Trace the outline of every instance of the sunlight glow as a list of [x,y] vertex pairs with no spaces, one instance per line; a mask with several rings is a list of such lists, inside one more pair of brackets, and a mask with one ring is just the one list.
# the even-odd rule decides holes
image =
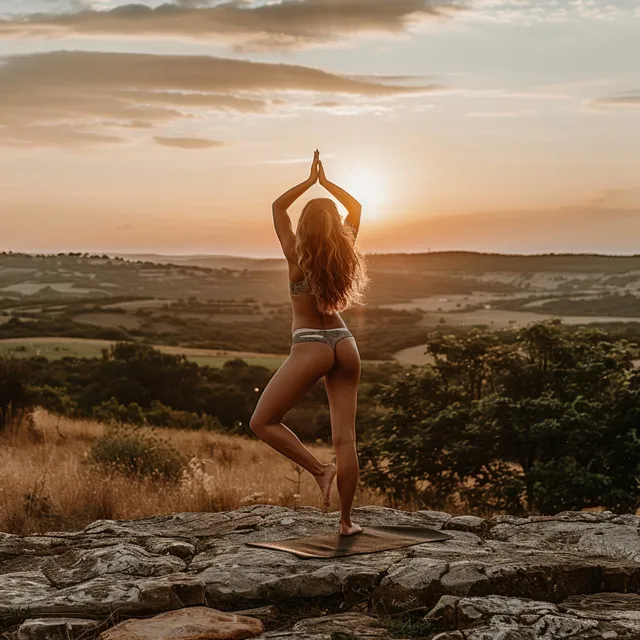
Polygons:
[[360,165],[346,172],[341,184],[348,191],[363,205],[363,215],[370,219],[380,219],[385,217],[386,208],[389,203],[389,187],[384,175],[380,170],[372,166]]

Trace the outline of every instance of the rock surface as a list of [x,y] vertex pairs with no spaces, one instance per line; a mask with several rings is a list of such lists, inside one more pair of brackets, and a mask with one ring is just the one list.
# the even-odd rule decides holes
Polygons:
[[87,634],[99,627],[99,622],[94,620],[77,618],[78,619],[51,618],[46,619],[31,619],[24,622],[19,628],[17,634],[18,640],[67,640],[70,638],[77,638],[83,634]]
[[640,597],[635,594],[596,594],[583,598],[572,598],[559,605],[539,601],[497,596],[459,598],[445,595],[427,617],[453,629],[465,640],[558,640],[565,638],[592,640],[614,639],[619,640],[637,640],[640,636]]
[[79,532],[51,532],[39,535],[19,536],[0,533],[0,630],[16,630],[22,623],[20,640],[41,640],[35,628],[54,617],[71,621],[82,617],[100,623],[117,612],[118,619],[152,616],[189,607],[207,607],[230,613],[272,606],[297,613],[304,619],[283,628],[265,617],[267,631],[260,636],[325,640],[366,628],[366,637],[392,638],[384,628],[372,626],[376,616],[399,615],[411,610],[434,611],[434,628],[426,637],[503,640],[621,638],[640,638],[640,595],[640,560],[640,517],[607,513],[562,513],[552,517],[515,518],[508,515],[487,519],[428,511],[407,512],[383,507],[354,508],[354,521],[364,526],[407,525],[445,528],[454,538],[445,542],[425,543],[390,551],[326,559],[302,559],[285,552],[247,546],[243,543],[336,532],[340,513],[324,513],[313,507],[288,508],[270,505],[252,505],[234,511],[215,513],[182,513],[128,521],[98,520]]
[[258,619],[230,613],[221,612],[205,607],[191,607],[164,613],[149,619],[131,619],[123,622],[111,628],[100,635],[98,640],[241,640],[260,636],[264,631],[264,624]]

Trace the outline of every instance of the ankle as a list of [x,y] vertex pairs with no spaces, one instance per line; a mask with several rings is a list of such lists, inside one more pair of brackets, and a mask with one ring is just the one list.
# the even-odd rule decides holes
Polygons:
[[314,471],[312,471],[312,475],[317,476],[315,477],[320,476],[325,474],[332,463],[328,463],[324,464],[320,463],[322,464]]

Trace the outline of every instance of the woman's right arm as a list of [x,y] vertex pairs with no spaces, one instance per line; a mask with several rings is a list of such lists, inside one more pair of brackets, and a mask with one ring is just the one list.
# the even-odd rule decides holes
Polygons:
[[292,229],[291,220],[287,210],[290,205],[316,182],[318,177],[318,172],[319,152],[316,150],[314,154],[310,175],[308,179],[290,189],[275,200],[272,206],[273,219],[276,232],[281,244],[286,259],[293,264],[297,264],[297,258],[295,248],[296,237]]
[[336,198],[346,209],[348,213],[344,223],[349,224],[354,230],[356,236],[359,229],[361,216],[362,206],[355,198],[346,191],[337,185],[329,181],[326,177],[322,163],[322,161],[318,161],[319,177],[320,184]]

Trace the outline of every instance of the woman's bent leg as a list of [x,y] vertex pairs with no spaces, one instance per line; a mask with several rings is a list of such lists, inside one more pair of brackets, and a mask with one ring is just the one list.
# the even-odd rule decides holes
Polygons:
[[334,364],[333,350],[325,344],[311,343],[300,343],[292,346],[291,354],[270,380],[261,395],[250,422],[250,428],[261,439],[279,452],[307,470],[315,476],[322,475],[327,466],[319,461],[301,442],[293,432],[280,422],[283,416],[295,405],[317,380],[323,376]]
[[329,401],[333,444],[336,453],[337,467],[337,486],[340,497],[341,531],[345,533],[356,533],[361,529],[358,525],[352,526],[351,517],[352,506],[359,479],[359,466],[356,445],[355,421],[357,406],[357,393],[360,376],[360,358],[354,338],[346,338],[336,344],[336,362],[333,369],[325,376],[325,385]]

